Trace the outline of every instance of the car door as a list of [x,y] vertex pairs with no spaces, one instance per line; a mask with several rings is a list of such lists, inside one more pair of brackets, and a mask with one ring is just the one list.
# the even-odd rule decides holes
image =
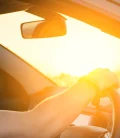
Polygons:
[[29,97],[24,88],[20,83],[4,70],[2,69],[0,69],[0,110],[9,110],[20,111],[24,111],[28,109],[29,105]]
[[[49,88],[56,86],[56,84],[54,83],[46,77],[41,73],[37,71],[34,67],[31,66],[23,60],[6,48],[4,46],[0,45],[0,109],[5,110],[12,110],[23,111],[28,110],[29,106],[29,100],[33,98],[32,97],[42,90],[47,87],[51,87]],[[40,96],[41,98],[41,93]]]

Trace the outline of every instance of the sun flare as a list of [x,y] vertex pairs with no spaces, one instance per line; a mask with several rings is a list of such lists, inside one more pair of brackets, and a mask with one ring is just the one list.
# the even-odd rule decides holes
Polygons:
[[[96,68],[109,68],[113,70],[119,66],[120,56],[120,41],[119,39],[104,33],[100,30],[96,28],[85,23],[70,17],[66,16],[67,20],[66,22],[67,26],[67,33],[65,36],[59,37],[40,39],[33,39],[31,40],[23,39],[21,35],[20,28],[21,23],[40,19],[40,18],[29,13],[22,11],[21,12],[17,12],[3,15],[1,15],[1,24],[0,29],[3,33],[0,37],[1,44],[2,44],[16,54],[33,66],[44,74],[50,74],[54,75],[62,73],[65,73],[78,76],[83,75]],[[9,19],[9,24],[7,23],[8,21]],[[5,29],[6,27],[6,33],[5,31],[4,27]]]

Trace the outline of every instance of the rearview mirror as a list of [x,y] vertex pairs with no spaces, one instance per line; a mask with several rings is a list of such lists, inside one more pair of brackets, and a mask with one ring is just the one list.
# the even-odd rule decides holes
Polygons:
[[56,37],[65,35],[67,31],[66,27],[66,23],[64,19],[53,19],[49,20],[42,20],[29,22],[23,23],[21,25],[21,29],[22,37],[26,39],[41,38],[43,38]]

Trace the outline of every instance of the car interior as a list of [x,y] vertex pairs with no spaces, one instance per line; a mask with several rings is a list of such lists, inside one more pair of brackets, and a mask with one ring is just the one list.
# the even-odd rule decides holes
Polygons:
[[[0,100],[0,110],[22,111],[27,111],[32,109],[38,104],[45,99],[49,97],[59,93],[66,89],[65,87],[60,87],[58,86],[53,82],[47,78],[42,74],[32,67],[27,63],[18,57],[3,46],[1,44],[0,49],[0,59],[1,63],[0,70],[0,77],[1,75],[0,82],[0,95],[1,93]],[[99,127],[106,128],[107,128],[111,131],[111,128],[108,128],[109,123],[110,120],[107,119],[107,116],[112,112],[108,112],[101,109],[101,113],[97,112],[96,111],[95,107],[91,106],[86,107],[84,111],[83,112],[84,115],[90,115],[91,119],[89,123],[90,127],[86,127],[82,126],[78,129],[78,127],[71,128],[67,130],[59,136],[58,137],[64,138],[70,130],[71,133],[69,137],[74,137],[73,134],[82,136],[84,134],[78,133],[75,132],[81,131],[85,133],[88,132],[86,136],[91,135],[94,133],[94,136],[98,136],[103,134],[107,132],[106,129],[100,129]],[[98,126],[98,129],[96,132],[96,127],[93,126]],[[98,118],[102,118],[99,122]],[[73,123],[71,126],[75,126]],[[19,77],[22,76],[22,79]],[[31,84],[33,85],[31,87],[30,83]],[[36,83],[34,82],[38,82],[38,84]],[[28,81],[28,83],[25,82]],[[9,63],[8,61],[9,58]],[[27,71],[27,76],[26,74]]]
[[[29,105],[31,109],[32,108],[36,105],[35,103],[38,103],[36,97],[39,99],[39,103],[41,101],[47,96],[51,95],[53,93],[44,93],[43,95],[43,92],[47,92],[49,90],[53,91],[57,85],[48,79],[43,75],[26,63],[21,59],[11,52],[2,46],[0,46],[0,62],[1,60],[0,69],[0,77],[1,75],[0,82],[0,105],[0,109],[3,110],[25,111],[26,111],[29,109]],[[31,99],[33,102],[34,100],[34,105],[31,101],[30,103]],[[27,84],[26,81],[29,80],[29,81]],[[33,83],[37,81],[39,83]],[[20,77],[21,75],[25,77]],[[20,69],[21,67],[22,71]],[[9,58],[9,63],[8,61]],[[55,93],[54,91],[53,94]],[[35,100],[36,98],[36,102]],[[31,106],[30,104],[31,102]]]
[[6,72],[4,70],[0,69],[0,96],[1,94],[0,99],[0,110],[11,110],[22,111],[26,111],[28,109],[29,103],[29,98],[23,86],[18,82],[11,76]]
[[[38,103],[39,103],[48,97],[57,94],[66,89],[65,87],[59,87],[51,80],[45,76],[35,68],[10,51],[2,45],[0,45],[0,100],[0,110],[24,111],[25,111],[33,109]],[[109,97],[112,101],[114,109],[114,110],[110,111],[106,111],[100,107],[98,112],[97,107],[94,107],[91,103],[84,109],[83,114],[87,115],[92,116],[88,126],[74,127],[69,128],[60,135],[59,138],[65,138],[82,137],[87,138],[89,135],[89,137],[93,137],[93,132],[97,133],[94,133],[94,137],[103,138],[104,134],[108,132],[106,128],[111,132],[112,132],[112,138],[119,138],[120,134],[119,130],[120,126],[120,118],[119,120],[120,111],[118,111],[120,100],[118,94],[118,93],[111,91]],[[80,10],[80,4],[79,6],[76,4],[71,2],[70,7],[69,5],[67,9],[64,7],[66,6],[66,2],[62,5],[53,5],[51,9],[58,11],[56,12],[61,12],[70,16],[88,23],[98,28],[102,28],[103,31],[118,37],[120,36],[120,31],[117,30],[119,29],[112,29],[115,28],[113,27],[118,28],[119,24],[119,22],[112,19],[113,18],[107,17],[105,14],[104,17],[101,13],[93,12],[93,10],[86,9],[86,11],[85,11],[82,5]],[[77,9],[80,14],[81,10],[83,13],[84,11],[86,16],[78,15],[76,15],[76,14]],[[113,121],[111,118],[113,112],[114,117]],[[109,23],[107,27],[104,26],[105,23]],[[82,130],[85,133],[77,133]],[[93,18],[92,18],[95,14],[97,19]],[[27,11],[29,13],[31,9]],[[68,13],[68,10],[72,12]],[[96,127],[102,127],[101,129]],[[113,128],[110,127],[113,125]],[[114,123],[110,122],[114,121]],[[47,7],[49,7],[48,4]],[[97,17],[99,16],[100,18]]]

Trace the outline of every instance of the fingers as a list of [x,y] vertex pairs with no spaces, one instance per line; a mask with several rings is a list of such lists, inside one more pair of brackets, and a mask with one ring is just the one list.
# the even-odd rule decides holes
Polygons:
[[101,91],[103,91],[109,88],[118,88],[119,86],[119,80],[117,76],[116,77],[115,73],[111,72],[110,70],[106,68],[104,69],[99,68],[89,73],[88,76],[90,77],[91,81],[92,81],[98,85]]

